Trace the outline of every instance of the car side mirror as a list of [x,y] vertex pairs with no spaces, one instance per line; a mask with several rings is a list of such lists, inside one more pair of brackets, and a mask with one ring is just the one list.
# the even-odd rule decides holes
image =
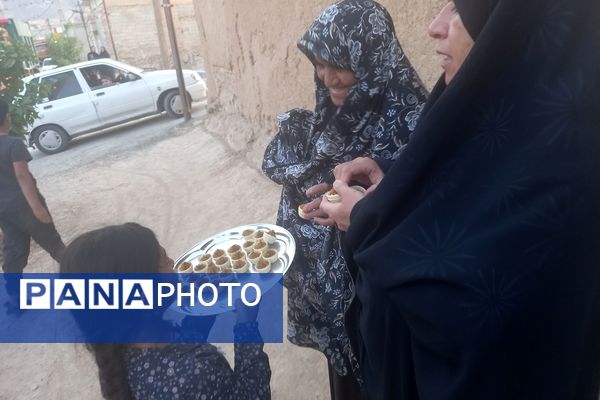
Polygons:
[[50,101],[48,97],[43,97],[45,98],[42,98],[41,102],[44,103],[46,103]]
[[136,75],[132,73],[129,73],[125,76],[127,77],[127,81],[134,81],[138,79],[137,75]]

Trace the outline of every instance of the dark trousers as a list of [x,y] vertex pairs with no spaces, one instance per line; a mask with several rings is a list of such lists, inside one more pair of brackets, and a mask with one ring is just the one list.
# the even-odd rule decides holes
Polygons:
[[367,398],[365,394],[361,389],[360,385],[351,371],[345,376],[338,375],[328,362],[328,366],[331,400],[366,400]]
[[3,253],[4,258],[3,269],[4,273],[22,273],[27,264],[30,251],[30,242],[32,238],[36,242],[58,262],[60,262],[65,246],[53,223],[49,224],[45,224],[39,221],[28,206],[24,206],[20,210],[12,212],[0,212],[0,228],[4,236]]

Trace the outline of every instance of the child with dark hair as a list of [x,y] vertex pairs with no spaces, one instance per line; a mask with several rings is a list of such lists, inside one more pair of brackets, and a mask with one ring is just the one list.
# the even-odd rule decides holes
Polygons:
[[[100,383],[103,397],[108,400],[189,399],[256,400],[270,399],[270,378],[271,374],[268,357],[264,352],[262,344],[235,344],[235,370],[232,370],[224,356],[211,344],[186,345],[146,344],[123,345],[119,344],[91,344],[90,348],[98,366]],[[67,247],[60,268],[62,273],[173,273],[173,263],[150,229],[134,223],[111,226],[88,232],[78,237]],[[245,335],[258,335],[256,313],[247,308],[238,307],[238,317],[234,333],[238,342]]]
[[0,228],[3,233],[4,240],[3,251],[4,256],[3,271],[9,273],[21,273],[27,264],[30,248],[30,242],[32,238],[59,263],[65,247],[59,234],[56,229],[44,199],[37,187],[36,182],[28,168],[28,162],[32,159],[25,145],[21,139],[9,136],[9,132],[11,128],[11,120],[8,103],[0,98]]

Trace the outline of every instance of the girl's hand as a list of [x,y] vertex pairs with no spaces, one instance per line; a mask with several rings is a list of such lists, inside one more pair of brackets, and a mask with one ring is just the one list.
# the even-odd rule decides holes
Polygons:
[[255,322],[257,318],[258,310],[259,306],[249,307],[244,304],[241,299],[237,299],[234,303],[235,307],[236,307],[235,311],[237,316],[237,323],[243,324],[244,323]]

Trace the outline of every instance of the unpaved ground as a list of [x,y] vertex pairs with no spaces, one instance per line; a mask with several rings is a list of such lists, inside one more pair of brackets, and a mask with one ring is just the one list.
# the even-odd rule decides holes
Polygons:
[[[263,177],[258,168],[267,137],[257,138],[242,124],[222,124],[223,119],[212,118],[210,124],[197,120],[155,143],[115,153],[89,163],[54,174],[42,168],[44,159],[32,161],[32,169],[38,178],[39,187],[47,200],[57,226],[66,242],[82,232],[108,224],[134,221],[151,227],[174,259],[197,241],[230,227],[248,223],[274,222],[279,188]],[[88,353],[80,345],[0,345],[0,400],[65,400],[69,399],[101,400],[95,366]],[[326,360],[319,353],[286,343],[266,346],[273,372],[272,385],[273,399],[328,399]],[[42,251],[33,246],[28,272],[55,272],[58,266]],[[226,350],[231,357],[231,347],[227,345]]]

